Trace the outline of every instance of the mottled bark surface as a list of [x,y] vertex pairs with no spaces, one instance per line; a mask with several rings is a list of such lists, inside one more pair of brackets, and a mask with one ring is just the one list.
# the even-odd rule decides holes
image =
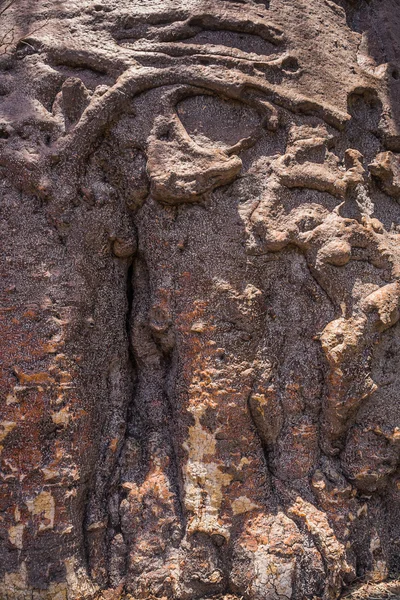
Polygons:
[[1,201],[0,330],[0,598],[6,600],[170,599],[192,600],[227,594],[244,600],[335,599],[354,581],[384,582],[400,572],[400,328],[400,0],[274,0],[229,2],[225,0],[64,0],[21,1],[0,4],[0,197]]

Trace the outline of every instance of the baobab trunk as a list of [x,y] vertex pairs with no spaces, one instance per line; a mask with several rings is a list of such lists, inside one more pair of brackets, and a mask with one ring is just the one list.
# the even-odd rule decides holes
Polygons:
[[206,599],[222,595],[249,600],[314,599],[334,600],[355,581],[380,583],[398,575],[400,536],[400,409],[399,405],[400,289],[400,5],[398,0],[348,2],[344,0],[182,1],[21,2],[0,7],[1,36],[0,79],[1,274],[0,597],[5,599],[90,600]]

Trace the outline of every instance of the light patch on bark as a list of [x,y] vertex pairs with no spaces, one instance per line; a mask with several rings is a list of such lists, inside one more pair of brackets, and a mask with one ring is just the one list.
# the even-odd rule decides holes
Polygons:
[[67,426],[69,422],[70,416],[69,411],[68,413],[68,408],[64,408],[59,411],[52,414],[52,420],[55,425],[62,426]]
[[261,508],[260,506],[254,503],[248,498],[244,496],[240,496],[232,502],[232,507],[234,515],[242,514],[246,512],[250,512],[252,510]]
[[34,516],[42,516],[42,521],[39,525],[39,532],[47,529],[51,529],[54,527],[55,509],[55,502],[53,497],[50,492],[43,491],[33,500],[29,500],[26,502],[28,509],[32,514]]
[[290,599],[292,596],[295,567],[295,560],[290,560],[271,554],[260,547],[254,556],[255,579],[253,586],[255,592],[259,598],[277,598]]
[[220,523],[219,512],[223,497],[223,488],[229,485],[232,479],[231,475],[224,473],[219,464],[211,460],[216,451],[216,438],[201,426],[200,419],[205,410],[204,404],[191,408],[195,419],[195,425],[189,428],[189,436],[183,447],[188,453],[188,459],[184,469],[185,487],[185,503],[187,508],[193,515],[189,521],[188,532],[200,531],[210,534],[219,534],[228,539],[229,531]]
[[19,549],[21,550],[23,546],[23,534],[25,525],[21,523],[18,524],[14,526],[11,526],[8,530],[8,537],[10,542]]

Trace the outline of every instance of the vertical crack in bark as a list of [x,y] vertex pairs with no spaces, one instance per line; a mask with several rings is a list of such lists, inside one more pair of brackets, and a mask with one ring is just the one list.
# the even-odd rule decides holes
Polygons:
[[[135,365],[131,343],[130,326],[133,298],[132,279],[133,265],[126,265],[125,284],[125,316],[122,324],[125,330],[121,332],[126,344],[121,348],[115,348],[113,357],[109,365],[107,379],[108,407],[100,437],[102,442],[99,459],[88,490],[85,504],[83,524],[83,535],[85,556],[89,572],[92,578],[102,585],[119,584],[119,580],[116,582],[111,569],[114,539],[122,534],[121,526],[118,512],[121,499],[120,476],[120,463],[126,440],[130,407],[132,401],[135,372]],[[120,574],[123,575],[123,567]]]
[[[114,518],[115,522],[113,534],[109,530],[108,549],[108,573],[109,585],[114,586],[120,584],[119,578],[124,579],[127,568],[127,546],[123,530],[121,526],[120,506],[124,496],[123,491],[121,477],[121,460],[129,433],[129,423],[134,406],[135,400],[135,387],[137,374],[136,363],[134,355],[131,330],[131,323],[133,310],[134,294],[133,280],[134,276],[134,258],[127,269],[126,280],[126,305],[125,328],[126,341],[128,354],[128,363],[131,376],[131,394],[126,407],[125,416],[125,424],[124,435],[116,462],[114,489],[114,495],[115,501],[113,504]],[[112,536],[115,540],[116,536],[120,536],[122,539],[121,557],[119,563],[119,572],[115,574],[112,563],[113,557]],[[110,514],[110,504],[108,508]]]
[[[109,585],[114,587],[120,585],[126,575],[128,546],[121,523],[120,506],[126,494],[122,486],[122,467],[123,455],[126,449],[126,444],[130,434],[129,425],[132,420],[132,414],[137,412],[135,408],[135,391],[137,380],[137,367],[134,353],[132,337],[132,326],[134,295],[134,281],[135,259],[128,266],[126,277],[126,300],[125,333],[131,382],[130,394],[125,409],[125,424],[124,433],[115,465],[114,481],[110,488],[110,497],[113,493],[113,500],[108,503],[109,521],[114,520],[108,532],[108,573]],[[114,547],[116,539],[118,546]]]

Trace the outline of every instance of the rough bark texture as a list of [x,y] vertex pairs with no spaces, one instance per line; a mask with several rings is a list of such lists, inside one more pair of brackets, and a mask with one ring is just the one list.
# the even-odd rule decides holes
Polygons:
[[226,594],[247,600],[336,599],[354,580],[383,582],[400,571],[400,330],[398,325],[400,301],[400,0],[343,1],[323,0],[98,0],[23,0],[0,5],[0,108],[1,248],[0,596],[2,600],[142,599],[161,598],[191,600]]

